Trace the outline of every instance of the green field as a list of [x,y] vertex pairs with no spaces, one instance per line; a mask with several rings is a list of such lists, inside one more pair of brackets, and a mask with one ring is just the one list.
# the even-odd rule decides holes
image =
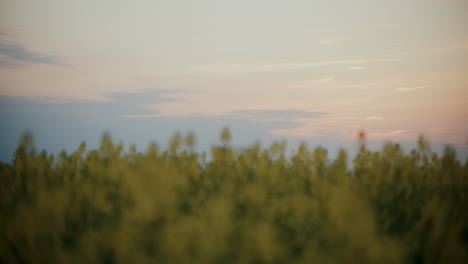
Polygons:
[[0,163],[0,263],[260,263],[468,263],[468,161],[463,164],[457,159],[455,151],[448,147],[443,155],[431,153],[429,144],[421,138],[417,149],[405,154],[398,144],[388,144],[376,153],[366,149],[364,133],[358,140],[361,148],[355,157],[350,157],[343,151],[336,157],[327,157],[327,150],[322,148],[309,149],[304,143],[293,156],[285,155],[285,144],[277,143],[264,148],[256,144],[240,152],[230,145],[230,132],[225,130],[221,133],[219,145],[213,148],[209,159],[195,151],[195,137],[178,135],[171,139],[169,150],[162,150],[152,143],[144,153],[138,153],[135,148],[114,143],[109,135],[104,135],[99,150],[87,151],[84,143],[73,153],[54,156],[34,151],[34,140],[29,134],[23,137],[11,164]]

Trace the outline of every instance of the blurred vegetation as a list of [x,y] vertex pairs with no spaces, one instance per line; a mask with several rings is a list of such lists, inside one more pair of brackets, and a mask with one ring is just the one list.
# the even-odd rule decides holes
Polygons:
[[258,145],[236,152],[230,144],[231,133],[225,129],[220,136],[220,144],[212,148],[212,159],[196,153],[194,135],[175,135],[167,151],[161,151],[156,144],[150,144],[145,153],[138,153],[133,145],[127,151],[122,144],[114,143],[108,134],[103,135],[99,150],[87,151],[83,142],[74,153],[55,156],[35,152],[33,136],[26,134],[22,139],[11,164],[0,163],[0,263],[317,263],[468,263],[468,163],[460,164],[454,150],[448,147],[442,156],[431,153],[429,144],[421,137],[418,149],[405,154],[398,144],[387,144],[378,153],[366,149],[364,133],[359,134],[359,151],[349,167],[347,152],[341,151],[334,161],[328,157],[326,149],[318,148],[311,150],[303,143],[291,157],[285,155],[285,143],[275,143],[265,149]]

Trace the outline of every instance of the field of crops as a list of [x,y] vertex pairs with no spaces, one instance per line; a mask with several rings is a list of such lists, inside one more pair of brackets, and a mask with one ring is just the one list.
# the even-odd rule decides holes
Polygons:
[[29,134],[23,137],[11,164],[0,163],[0,263],[260,263],[468,263],[468,161],[463,164],[457,159],[455,151],[448,147],[443,155],[431,153],[429,144],[420,138],[419,148],[405,154],[397,144],[388,144],[376,153],[366,149],[364,134],[359,135],[360,150],[354,158],[343,151],[336,157],[328,157],[326,148],[311,149],[303,143],[291,157],[285,155],[285,144],[278,143],[265,147],[255,145],[238,152],[230,143],[230,133],[226,129],[221,133],[219,146],[213,147],[210,159],[195,151],[195,138],[192,134],[174,136],[167,151],[152,143],[144,153],[138,153],[134,147],[127,148],[112,141],[110,135],[104,135],[99,150],[87,151],[84,143],[73,153],[54,156],[34,151],[33,139]]

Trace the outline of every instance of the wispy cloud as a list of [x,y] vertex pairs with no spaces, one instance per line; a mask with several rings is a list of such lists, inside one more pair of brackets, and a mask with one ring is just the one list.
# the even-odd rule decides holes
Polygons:
[[322,67],[342,65],[370,64],[383,62],[396,61],[393,59],[353,59],[349,60],[333,60],[314,62],[292,62],[270,63],[250,63],[228,64],[213,64],[199,65],[188,69],[188,72],[194,73],[215,74],[229,74],[250,73],[273,72],[289,71],[317,67]]
[[320,118],[326,116],[326,113],[320,112],[316,112],[296,110],[238,110],[230,113],[231,116],[236,117],[252,120],[261,121],[294,121],[295,119],[308,118],[306,119],[315,118]]
[[415,136],[412,130],[406,129],[402,129],[398,130],[395,130],[387,132],[372,132],[368,133],[369,138],[373,139],[386,140],[392,140],[399,139],[412,138]]
[[288,87],[288,88],[295,89],[309,88],[313,87],[316,88],[324,86],[326,84],[332,83],[335,79],[336,78],[332,76],[328,76],[326,77],[321,77],[323,78],[305,80],[291,83]]
[[125,114],[118,115],[117,118],[150,118],[157,117],[161,116],[160,111],[154,108],[159,104],[163,102],[171,102],[180,101],[184,100],[173,96],[174,95],[183,91],[181,90],[169,90],[161,89],[159,90],[146,90],[141,92],[133,93],[118,93],[110,94],[109,97],[111,101],[110,103],[114,105],[123,106],[124,109],[127,109]]
[[425,86],[419,86],[405,87],[401,87],[394,90],[396,91],[402,91],[400,92],[412,91],[426,89],[432,87],[432,86],[427,85]]
[[328,120],[343,121],[367,121],[365,120],[372,121],[383,121],[383,117],[379,116],[370,116],[364,117],[354,116],[344,116],[337,114],[331,114],[327,116]]
[[335,78],[333,77],[323,77],[325,78],[321,78],[315,81],[319,82],[317,83],[325,83],[333,81]]
[[21,45],[14,43],[0,43],[0,67],[15,67],[23,63],[47,64],[50,65],[64,65],[64,63],[57,57],[34,52],[30,51]]
[[383,121],[383,118],[380,116],[370,116],[365,119],[367,120],[382,121]]
[[[155,90],[144,90],[139,92],[127,93],[113,93],[105,95],[102,100],[95,101],[72,98],[40,97],[10,97],[12,98],[19,98],[16,100],[26,100],[36,104],[47,105],[54,108],[63,108],[69,110],[76,109],[76,112],[84,111],[92,115],[101,116],[105,116],[109,118],[145,118],[162,116],[155,106],[164,102],[168,102],[183,101],[183,99],[175,97],[175,95],[184,91],[180,90],[157,89]],[[0,99],[5,100],[9,98],[9,97],[0,95]]]
[[368,67],[362,66],[350,66],[346,68],[349,70],[361,70],[366,68]]

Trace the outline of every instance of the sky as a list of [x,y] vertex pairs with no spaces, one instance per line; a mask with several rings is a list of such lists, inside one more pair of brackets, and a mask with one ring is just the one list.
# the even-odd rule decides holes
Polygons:
[[164,142],[176,132],[194,132],[202,149],[216,143],[222,127],[230,127],[235,144],[281,140],[292,142],[303,141],[335,148],[352,144],[358,131],[366,131],[369,142],[415,142],[421,134],[436,145],[451,144],[466,152],[468,138],[468,0],[409,0],[380,1],[372,0],[340,1],[334,0],[298,1],[222,1],[130,1],[0,0],[0,136],[1,160],[9,160],[23,131],[32,131],[39,147],[52,152],[75,149],[83,139],[92,147],[97,146],[101,134],[107,130],[118,140],[143,147],[150,141]]

